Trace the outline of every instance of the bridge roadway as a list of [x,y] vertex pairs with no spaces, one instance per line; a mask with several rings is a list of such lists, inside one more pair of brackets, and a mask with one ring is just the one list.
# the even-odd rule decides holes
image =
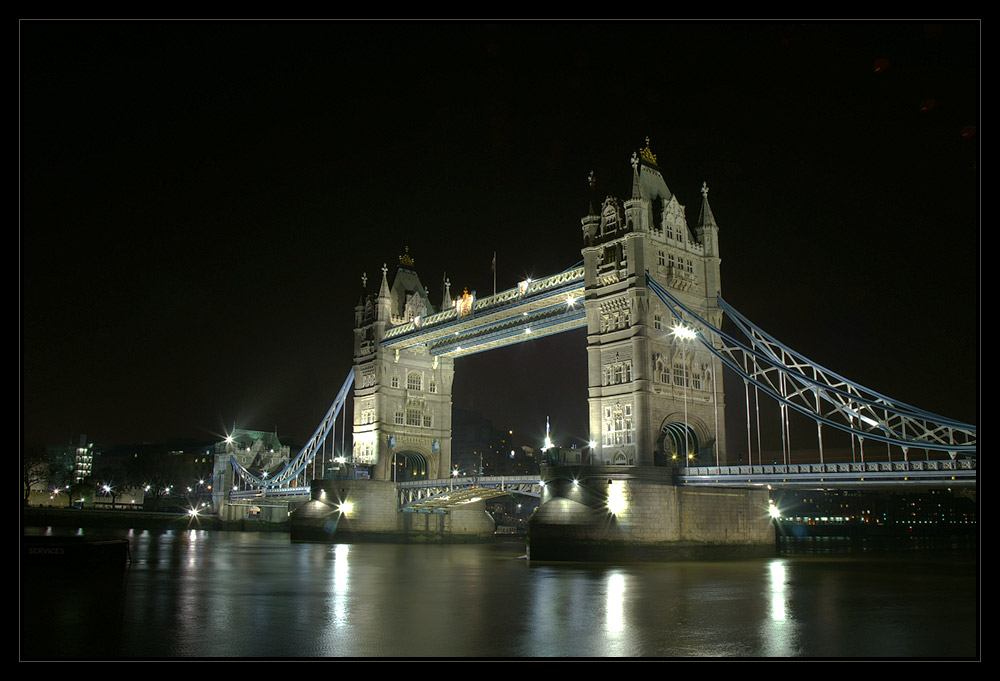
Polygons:
[[[751,488],[755,487],[788,488],[873,488],[974,486],[977,482],[976,459],[947,460],[721,466],[679,467],[674,470],[674,482],[680,486]],[[467,504],[512,494],[518,494],[540,498],[543,487],[540,476],[478,476],[431,480],[410,481],[397,483],[397,495],[400,511],[416,513],[443,513]],[[258,490],[232,491],[229,501],[239,504],[280,503],[309,499],[310,487],[270,488],[264,495]]]

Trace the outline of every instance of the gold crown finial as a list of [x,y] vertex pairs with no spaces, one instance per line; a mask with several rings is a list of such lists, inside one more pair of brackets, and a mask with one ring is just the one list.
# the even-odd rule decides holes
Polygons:
[[641,158],[646,161],[656,166],[657,161],[656,157],[652,152],[649,147],[649,138],[647,135],[646,140],[646,144],[645,148],[640,151]]
[[408,254],[408,245],[405,249],[405,254],[399,257],[399,263],[404,266],[413,268],[414,262],[413,258]]

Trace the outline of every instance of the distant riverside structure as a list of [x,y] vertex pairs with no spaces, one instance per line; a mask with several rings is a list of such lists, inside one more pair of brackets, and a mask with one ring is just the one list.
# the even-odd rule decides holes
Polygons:
[[93,443],[88,441],[85,434],[81,434],[74,452],[73,475],[73,483],[79,483],[90,477],[93,471],[94,459],[94,447]]

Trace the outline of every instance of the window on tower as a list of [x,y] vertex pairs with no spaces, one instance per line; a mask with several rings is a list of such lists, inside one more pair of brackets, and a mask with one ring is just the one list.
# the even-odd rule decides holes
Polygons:
[[408,373],[407,378],[407,389],[417,391],[421,390],[422,382],[422,378],[419,372],[414,371]]

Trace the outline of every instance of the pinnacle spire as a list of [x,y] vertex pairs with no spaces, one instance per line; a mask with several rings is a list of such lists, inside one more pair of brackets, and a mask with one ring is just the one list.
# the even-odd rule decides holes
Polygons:
[[358,304],[359,307],[363,307],[367,288],[367,273],[363,272],[361,277],[362,287],[360,297]]
[[442,286],[442,302],[440,308],[441,312],[454,306],[453,302],[450,295],[450,280],[445,273],[443,273]]
[[589,197],[588,216],[596,216],[597,213],[594,207],[594,203],[593,199],[596,186],[596,178],[595,173],[592,169],[588,175]]
[[[633,200],[642,198],[642,190],[640,180],[640,170],[639,172],[640,163],[638,155],[633,152],[631,159],[631,164],[633,168],[633,173],[632,192],[631,197]],[[647,139],[647,149],[648,147],[648,137]]]
[[719,229],[708,201],[708,193],[709,189],[706,182],[703,182],[701,191],[703,199],[697,223],[697,228],[702,229],[708,227]]
[[388,269],[387,265],[384,263],[381,269],[382,271],[382,280],[379,293],[379,297],[389,298],[389,287],[387,279],[387,275]]

